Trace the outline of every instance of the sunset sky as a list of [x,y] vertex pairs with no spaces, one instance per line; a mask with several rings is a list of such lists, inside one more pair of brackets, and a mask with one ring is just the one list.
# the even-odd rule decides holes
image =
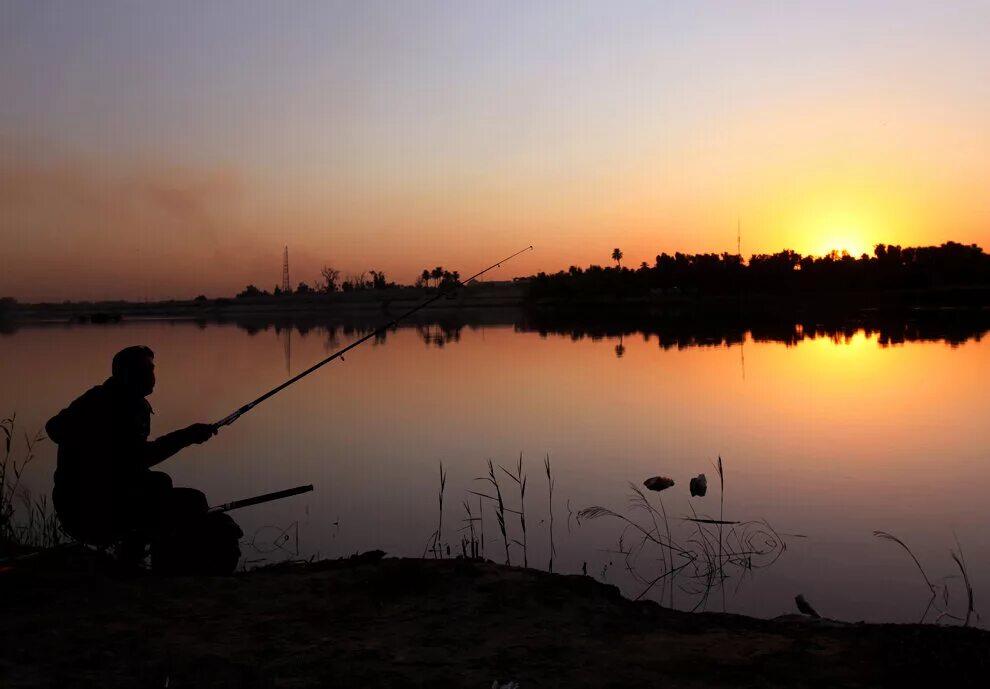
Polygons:
[[404,283],[436,264],[468,274],[531,243],[536,247],[493,278],[608,262],[613,247],[622,247],[628,266],[671,252],[735,252],[737,220],[741,223],[743,255],[789,248],[804,253],[871,251],[874,243],[937,244],[950,239],[990,248],[990,2],[528,2],[65,2],[0,0],[0,293],[23,300],[229,296],[251,282],[269,290],[281,279],[282,246],[289,245],[293,282],[316,280],[320,265],[331,264],[346,274],[375,268]]

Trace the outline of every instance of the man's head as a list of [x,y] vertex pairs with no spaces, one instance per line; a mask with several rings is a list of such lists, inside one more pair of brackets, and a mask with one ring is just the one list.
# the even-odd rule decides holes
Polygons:
[[142,397],[149,395],[153,390],[155,385],[154,362],[154,353],[148,346],[131,346],[119,351],[112,359],[112,377],[119,383]]

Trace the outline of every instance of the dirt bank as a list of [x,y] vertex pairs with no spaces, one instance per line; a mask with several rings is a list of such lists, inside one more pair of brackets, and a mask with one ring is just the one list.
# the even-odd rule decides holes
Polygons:
[[519,683],[520,689],[537,687],[880,686],[983,686],[990,666],[990,633],[969,629],[906,625],[847,625],[790,618],[767,621],[729,615],[681,613],[623,599],[614,588],[581,576],[563,576],[478,562],[393,559],[338,561],[264,569],[225,578],[161,579],[144,573],[124,575],[81,557],[60,556],[58,564],[35,559],[0,575],[0,686],[10,689],[25,687],[472,687],[488,689],[494,681]]

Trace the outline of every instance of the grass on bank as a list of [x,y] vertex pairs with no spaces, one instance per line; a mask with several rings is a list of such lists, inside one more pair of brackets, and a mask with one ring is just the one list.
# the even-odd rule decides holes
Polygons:
[[874,531],[873,536],[897,544],[908,554],[916,566],[931,595],[918,623],[923,623],[933,609],[936,614],[934,620],[936,624],[945,619],[961,622],[963,626],[969,626],[973,617],[979,622],[981,617],[976,610],[973,590],[961,544],[956,538],[956,550],[950,550],[950,555],[960,572],[966,594],[966,610],[964,618],[950,612],[950,590],[947,583],[952,577],[944,577],[940,583],[933,583],[927,574],[919,560],[906,543],[899,538],[885,531]]
[[47,439],[41,430],[33,435],[19,429],[15,414],[0,420],[0,440],[3,444],[0,460],[0,556],[12,555],[26,551],[50,548],[64,542],[65,538],[47,494],[35,498],[29,489],[23,485],[21,480],[25,471],[35,458],[37,445]]
[[[725,611],[727,592],[735,592],[760,569],[773,565],[787,550],[787,538],[806,538],[799,534],[781,534],[765,519],[738,520],[725,517],[726,472],[721,456],[713,464],[719,490],[717,505],[712,504],[713,515],[701,507],[709,489],[704,473],[690,480],[689,514],[678,518],[667,513],[662,494],[676,485],[673,480],[659,476],[645,480],[644,488],[630,483],[629,514],[601,506],[593,506],[574,512],[567,501],[569,534],[572,517],[579,528],[584,521],[607,518],[623,524],[616,547],[605,552],[620,556],[625,570],[640,587],[636,600],[649,595],[671,607],[687,598],[689,610],[706,609],[717,594]],[[527,477],[521,455],[512,469],[487,460],[487,473],[475,480],[486,484],[486,489],[465,491],[470,495],[462,503],[465,515],[458,533],[460,538],[458,558],[485,559],[485,513],[494,514],[498,535],[498,553],[493,556],[511,566],[521,552],[523,567],[528,567],[529,542],[525,506]],[[913,559],[931,594],[920,624],[935,610],[934,623],[952,620],[966,626],[981,619],[975,608],[973,586],[960,543],[950,552],[965,591],[965,614],[951,613],[948,576],[936,584],[929,579],[918,559],[903,541],[885,532],[876,531],[873,535],[899,544]],[[436,558],[451,557],[452,547],[443,541],[444,501],[447,474],[441,463],[438,502],[441,516],[425,552]],[[548,571],[553,572],[557,553],[554,538],[554,479],[549,454],[543,462],[547,481],[548,518],[539,522],[546,525],[549,554]],[[518,502],[509,502],[506,479],[518,489]],[[602,571],[603,577],[611,563],[605,564]]]
[[743,584],[745,577],[776,562],[787,548],[786,540],[765,520],[726,520],[724,512],[725,474],[721,458],[714,464],[720,489],[717,518],[695,508],[707,495],[707,479],[702,473],[691,482],[693,486],[705,486],[703,491],[693,490],[688,505],[692,515],[676,519],[669,518],[661,494],[675,486],[675,481],[664,477],[654,477],[643,482],[649,493],[657,493],[653,499],[637,485],[630,484],[629,504],[634,517],[602,506],[592,506],[577,512],[580,520],[607,518],[620,521],[623,525],[614,554],[621,556],[625,569],[642,588],[636,599],[642,598],[659,586],[659,599],[674,608],[676,591],[695,599],[691,610],[705,609],[714,593],[720,593],[724,611],[726,586],[730,580],[734,581],[736,590]]
[[[705,498],[707,483],[703,473],[691,481],[690,515],[675,521],[673,530],[661,494],[676,484],[671,480],[657,476],[644,482],[649,491],[656,493],[655,503],[640,487],[630,484],[630,509],[643,521],[599,505],[577,511],[576,522],[609,517],[623,523],[616,550],[608,551],[621,556],[626,570],[643,588],[636,598],[642,598],[659,586],[659,600],[674,607],[674,589],[696,599],[692,610],[706,607],[713,593],[720,592],[724,609],[727,580],[734,579],[737,591],[747,576],[776,562],[787,548],[786,540],[765,520],[726,520],[724,513],[725,481],[724,466],[720,457],[714,465],[719,481],[718,519],[696,510],[694,498]],[[21,482],[26,469],[36,458],[36,447],[47,439],[41,431],[32,435],[18,427],[16,413],[0,420],[0,558],[52,548],[68,541],[46,494],[36,498]],[[462,503],[466,516],[460,529],[460,556],[467,559],[485,559],[485,502],[493,508],[507,565],[512,565],[511,550],[513,546],[522,550],[522,567],[528,567],[528,534],[525,507],[527,479],[521,453],[513,471],[487,461],[487,475],[475,479],[489,485],[489,492],[467,491],[478,499],[476,514],[468,497]],[[904,540],[884,531],[874,531],[874,536],[898,545],[911,557],[931,595],[919,622],[923,622],[934,609],[934,623],[949,619],[967,626],[981,619],[975,607],[975,596],[963,549],[957,538],[950,555],[958,570],[965,593],[966,612],[960,616],[950,611],[949,576],[935,584]],[[444,503],[447,473],[440,463],[439,520],[426,551],[436,558],[451,557],[451,545],[444,542]],[[556,553],[554,538],[554,478],[549,454],[543,462],[547,480],[549,560],[548,571],[553,572]],[[518,489],[519,510],[508,506],[499,476],[507,477]],[[508,520],[518,519],[518,536],[514,536]],[[572,513],[568,502],[568,531]],[[705,487],[697,493],[695,485]]]

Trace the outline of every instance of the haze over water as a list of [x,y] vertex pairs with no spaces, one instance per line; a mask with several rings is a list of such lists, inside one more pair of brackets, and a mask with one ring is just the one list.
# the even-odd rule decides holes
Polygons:
[[[943,342],[912,342],[887,348],[861,330],[848,339],[803,339],[794,345],[746,340],[744,345],[665,349],[639,335],[618,338],[578,339],[500,325],[465,329],[445,345],[428,344],[416,328],[400,328],[379,345],[367,344],[266,402],[204,445],[190,448],[161,466],[180,484],[204,489],[213,504],[306,483],[316,484],[315,493],[235,513],[246,534],[245,556],[274,562],[295,555],[296,523],[300,557],[337,557],[378,547],[394,555],[420,556],[436,526],[440,461],[447,470],[445,530],[456,554],[466,490],[479,490],[487,459],[511,468],[521,452],[529,479],[526,499],[530,566],[547,565],[545,454],[550,453],[555,478],[556,571],[579,573],[584,562],[593,576],[618,584],[630,595],[638,593],[614,554],[620,525],[606,521],[576,523],[567,513],[596,503],[627,513],[627,484],[662,474],[678,481],[664,496],[670,517],[688,516],[690,502],[699,513],[718,514],[718,491],[712,462],[721,454],[726,468],[725,519],[765,519],[786,538],[787,550],[773,566],[757,571],[727,601],[728,610],[768,617],[793,611],[793,596],[802,592],[823,615],[849,620],[917,621],[927,602],[927,589],[905,552],[872,536],[873,530],[887,530],[908,542],[933,580],[957,573],[948,553],[957,535],[966,555],[979,606],[990,586],[989,502],[990,394],[990,347],[984,337],[951,347]],[[193,422],[217,420],[356,336],[315,328],[305,334],[269,329],[252,334],[236,326],[141,321],[112,326],[30,326],[0,338],[0,414],[16,411],[23,428],[32,432],[77,395],[106,378],[112,353],[129,344],[147,344],[157,352],[158,387],[153,395],[153,437]],[[44,442],[26,480],[35,492],[49,491],[55,446]],[[486,556],[504,560],[490,506],[486,508]],[[710,480],[708,497],[688,499],[687,480],[704,471]],[[956,581],[951,594],[960,613],[964,594]],[[518,497],[504,485],[510,505]]]

